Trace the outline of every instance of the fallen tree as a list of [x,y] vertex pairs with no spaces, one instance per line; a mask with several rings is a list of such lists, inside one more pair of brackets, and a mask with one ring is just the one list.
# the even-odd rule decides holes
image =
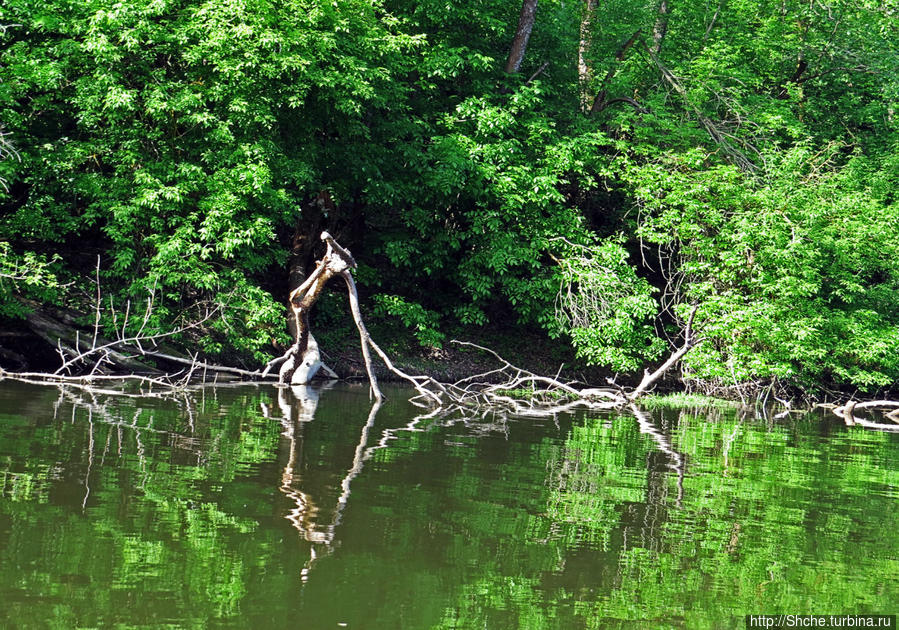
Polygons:
[[[411,403],[443,413],[456,409],[504,408],[508,412],[525,415],[549,415],[579,408],[610,409],[632,405],[653,389],[661,378],[704,339],[692,330],[697,307],[692,308],[685,321],[681,341],[655,370],[645,370],[637,386],[628,389],[607,378],[607,387],[589,387],[582,383],[561,380],[562,367],[552,378],[517,367],[490,349],[467,341],[451,341],[455,345],[489,354],[499,363],[496,368],[449,383],[442,383],[430,376],[409,374],[398,368],[371,337],[363,321],[353,272],[357,265],[351,253],[336,242],[327,231],[320,236],[328,249],[304,282],[289,294],[289,308],[295,334],[294,342],[281,357],[273,359],[262,370],[248,370],[201,361],[197,355],[185,356],[163,344],[165,339],[197,327],[213,315],[216,307],[208,308],[192,321],[164,333],[144,333],[153,305],[153,294],[148,297],[142,316],[135,315],[128,303],[123,315],[112,314],[116,332],[112,338],[100,335],[100,310],[99,281],[94,326],[90,331],[77,328],[75,314],[62,309],[34,309],[27,320],[34,331],[56,348],[62,363],[53,373],[16,373],[0,370],[0,378],[57,383],[114,394],[111,383],[134,383],[130,395],[157,395],[223,376],[244,381],[275,379],[282,385],[305,385],[322,372],[335,379],[337,375],[322,362],[320,349],[311,331],[309,314],[328,281],[338,275],[345,282],[351,311],[358,333],[372,398],[380,402],[383,398],[373,366],[372,352],[380,358],[390,373],[416,388]],[[899,401],[880,400],[864,402],[851,401],[833,408],[833,412],[848,423],[886,430],[899,429],[853,415],[863,409],[883,411],[884,417],[899,424]],[[151,364],[149,359],[184,366],[176,372],[166,372]],[[137,317],[140,323],[129,326],[129,319]]]

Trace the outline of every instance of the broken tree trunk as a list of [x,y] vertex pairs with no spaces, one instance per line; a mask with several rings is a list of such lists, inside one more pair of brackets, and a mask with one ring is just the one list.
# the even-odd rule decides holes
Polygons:
[[440,394],[446,391],[444,387],[428,376],[411,376],[396,368],[384,352],[371,338],[362,320],[355,283],[351,271],[356,268],[356,263],[350,252],[339,245],[328,232],[322,232],[321,240],[327,242],[327,251],[305,282],[290,294],[290,307],[297,331],[295,343],[281,358],[270,362],[263,374],[267,374],[273,365],[283,361],[279,374],[281,384],[305,384],[321,369],[327,369],[321,362],[318,346],[311,334],[309,324],[309,312],[328,280],[336,275],[343,277],[347,287],[352,314],[360,336],[360,343],[373,397],[379,401],[383,399],[372,364],[370,350],[374,350],[383,361],[388,370],[412,384],[420,395],[434,403],[441,404]]
[[307,384],[318,372],[322,367],[319,347],[310,330],[309,319],[309,312],[320,296],[325,284],[334,276],[356,267],[356,263],[351,254],[335,242],[328,232],[322,232],[321,239],[327,243],[327,250],[325,255],[317,264],[315,269],[303,283],[290,293],[289,302],[291,311],[292,327],[295,331],[295,342],[283,357],[284,361],[279,372],[279,382],[286,384]]

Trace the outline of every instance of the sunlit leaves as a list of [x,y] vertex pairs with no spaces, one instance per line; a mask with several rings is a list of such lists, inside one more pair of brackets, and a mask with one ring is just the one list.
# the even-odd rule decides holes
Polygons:
[[879,202],[857,169],[877,163],[856,156],[841,169],[834,169],[802,147],[770,158],[772,162],[761,184],[742,177],[733,169],[704,169],[678,162],[644,166],[629,173],[645,215],[639,231],[646,239],[675,252],[683,299],[700,303],[697,320],[709,342],[685,359],[700,378],[740,381],[774,377],[789,378],[808,384],[831,380],[868,388],[892,384],[899,375],[899,362],[885,350],[895,344],[899,330],[895,306],[899,301],[899,270],[895,237],[899,216],[894,205]]
[[296,222],[312,181],[321,182],[333,158],[320,158],[323,127],[360,130],[363,116],[392,101],[391,66],[403,68],[405,53],[419,44],[417,37],[395,33],[397,25],[375,2],[346,0],[325,5],[297,0],[284,5],[261,0],[177,3],[158,0],[124,3],[38,3],[16,0],[3,8],[0,23],[18,25],[2,32],[5,47],[0,66],[0,115],[24,146],[22,168],[4,169],[16,196],[7,196],[0,231],[7,238],[34,238],[50,242],[77,236],[99,251],[108,292],[155,286],[190,303],[220,290],[243,298],[228,307],[255,312],[258,321],[247,325],[237,313],[217,324],[234,346],[259,350],[264,344],[255,327],[271,327],[267,340],[279,336],[282,326],[274,298],[258,288],[260,278],[285,261],[278,230]]
[[652,322],[659,308],[658,303],[651,297],[652,290],[647,281],[637,276],[634,267],[628,261],[628,252],[616,241],[606,241],[592,248],[568,246],[560,261],[562,285],[557,298],[556,315],[560,327],[570,335],[579,355],[591,363],[610,367],[616,371],[634,371],[660,355],[665,346],[662,340],[656,335]]

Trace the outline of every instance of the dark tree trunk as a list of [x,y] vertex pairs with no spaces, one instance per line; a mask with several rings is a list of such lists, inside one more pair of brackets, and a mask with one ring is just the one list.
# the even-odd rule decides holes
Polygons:
[[[325,217],[334,213],[334,204],[328,192],[323,190],[319,192],[307,206],[297,221],[295,228],[288,260],[288,283],[287,290],[289,295],[306,280],[308,270],[312,265],[314,259],[315,247],[320,244],[318,237]],[[288,331],[295,340],[297,333],[294,316],[288,316]]]
[[518,25],[505,68],[506,73],[513,74],[518,72],[525,54],[529,39],[533,29],[535,21],[535,17],[538,0],[524,0],[521,11]]

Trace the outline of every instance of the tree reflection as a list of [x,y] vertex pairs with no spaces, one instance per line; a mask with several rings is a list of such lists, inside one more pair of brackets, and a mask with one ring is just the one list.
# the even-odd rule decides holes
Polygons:
[[0,592],[10,624],[19,627],[211,626],[302,627],[463,628],[730,627],[764,603],[771,610],[808,610],[808,601],[837,610],[895,602],[896,510],[895,436],[810,418],[800,422],[757,422],[734,411],[666,410],[649,413],[641,409],[540,418],[436,412],[418,415],[398,397],[383,406],[371,406],[363,388],[209,388],[190,392],[181,400],[140,400],[29,385],[15,401],[0,391]]
[[[685,457],[682,453],[675,451],[672,445],[670,436],[650,420],[647,414],[632,403],[629,409],[637,421],[641,432],[650,436],[655,443],[656,447],[667,459],[667,467],[677,475],[677,487],[676,508],[682,507],[684,487],[684,477],[686,473]],[[653,478],[651,465],[649,465],[650,478]],[[659,480],[664,482],[664,476]]]
[[312,567],[320,555],[331,552],[335,543],[335,534],[351,492],[351,483],[363,468],[368,437],[382,403],[380,399],[374,402],[361,432],[351,465],[339,485],[341,491],[329,520],[323,521],[319,518],[320,511],[312,497],[302,490],[302,478],[299,471],[302,458],[303,434],[303,424],[314,420],[320,397],[320,391],[330,388],[331,384],[327,383],[319,389],[302,384],[278,389],[278,407],[281,413],[280,422],[283,428],[282,434],[287,440],[288,457],[281,476],[280,491],[294,504],[285,517],[310,545],[310,557],[301,571],[302,582],[307,581]]

